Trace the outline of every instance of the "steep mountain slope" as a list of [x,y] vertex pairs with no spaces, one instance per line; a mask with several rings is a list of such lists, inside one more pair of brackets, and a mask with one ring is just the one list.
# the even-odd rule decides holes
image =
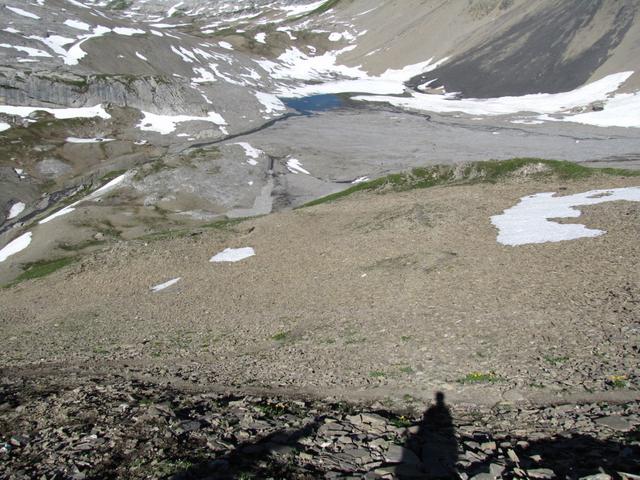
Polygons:
[[[35,231],[30,248],[13,254],[3,278],[13,277],[20,269],[13,261],[32,262],[64,248],[127,238],[228,217],[264,214],[347,188],[352,183],[419,165],[519,156],[539,156],[618,164],[637,161],[640,141],[634,130],[585,127],[640,127],[640,96],[635,91],[638,81],[639,0],[589,2],[550,0],[424,0],[382,1],[360,0],[293,1],[115,0],[0,0],[0,245]],[[87,196],[112,180],[107,190]],[[316,110],[335,110],[309,116]],[[306,101],[312,110],[300,110]]]

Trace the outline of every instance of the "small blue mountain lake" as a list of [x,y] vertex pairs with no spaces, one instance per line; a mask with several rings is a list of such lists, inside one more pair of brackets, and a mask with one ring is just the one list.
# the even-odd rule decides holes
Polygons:
[[344,106],[344,101],[340,96],[332,94],[323,94],[297,98],[281,98],[282,102],[289,108],[294,109],[303,114],[308,115],[318,112],[326,111],[338,108]]

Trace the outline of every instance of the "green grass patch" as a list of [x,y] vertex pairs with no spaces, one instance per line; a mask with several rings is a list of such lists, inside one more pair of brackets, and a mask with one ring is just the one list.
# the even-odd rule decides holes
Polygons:
[[516,158],[502,161],[493,160],[476,162],[461,165],[440,165],[429,167],[418,167],[407,172],[391,174],[387,176],[354,185],[342,191],[309,202],[297,208],[304,208],[334,201],[358,192],[364,191],[380,193],[404,191],[446,185],[467,185],[479,183],[496,183],[503,180],[520,176],[534,179],[538,178],[553,177],[563,180],[576,180],[598,175],[629,176],[640,176],[640,171],[635,171],[611,168],[589,168],[572,162],[531,158]]
[[381,371],[371,371],[369,374],[370,377],[375,378],[381,378],[386,376],[385,372]]
[[227,218],[208,223],[203,224],[202,228],[218,229],[227,230],[231,229],[235,226],[250,218],[256,218],[254,217],[243,217],[239,218]]
[[159,462],[152,467],[152,471],[159,477],[169,477],[177,474],[183,472],[187,471],[195,465],[192,461],[188,460],[176,459],[178,460],[163,460]]
[[619,389],[626,388],[628,384],[628,379],[626,375],[614,375],[609,378],[607,382],[610,385],[615,389]]
[[397,428],[407,428],[411,426],[412,424],[411,420],[402,415],[402,416],[393,417],[390,423]]
[[287,413],[287,409],[284,404],[279,403],[277,404],[268,403],[264,404],[260,404],[255,407],[266,417],[269,418],[276,418],[286,413]]
[[289,337],[289,332],[280,332],[270,337],[274,340],[277,341],[282,342],[288,339]]
[[464,377],[457,380],[458,383],[465,384],[493,383],[503,380],[494,373],[496,372],[471,372]]
[[67,266],[76,261],[76,257],[65,257],[57,259],[35,262],[24,264],[24,271],[15,279],[3,288],[9,288],[18,284],[24,281],[45,277],[54,272]]
[[543,356],[544,360],[552,365],[559,365],[564,363],[569,360],[569,357],[565,356],[556,356],[558,357],[550,356]]
[[407,374],[411,374],[415,373],[415,372],[411,366],[404,366],[400,368],[400,372]]
[[194,233],[194,230],[188,229],[171,229],[173,230],[168,230],[149,233],[136,238],[138,240],[147,241],[151,241],[166,240],[173,239],[182,238]]
[[125,0],[111,0],[106,6],[107,9],[112,10],[124,10],[130,6],[130,2],[129,2]]
[[90,239],[76,244],[71,244],[65,243],[59,244],[58,247],[63,250],[73,252],[83,250],[94,246],[98,246],[107,243],[103,240]]

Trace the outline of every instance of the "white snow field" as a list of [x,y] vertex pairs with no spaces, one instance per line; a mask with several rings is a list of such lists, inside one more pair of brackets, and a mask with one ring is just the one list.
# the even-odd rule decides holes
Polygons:
[[[511,115],[523,112],[536,113],[536,120],[557,121],[569,121],[598,126],[640,127],[640,97],[636,94],[612,94],[635,72],[627,71],[609,75],[601,79],[568,92],[549,94],[544,93],[518,96],[483,99],[469,98],[457,98],[456,94],[433,95],[411,92],[411,96],[405,97],[370,95],[360,95],[353,98],[356,100],[389,103],[397,107],[442,113],[454,113],[458,112],[473,115],[495,116],[500,115]],[[605,110],[574,115],[566,115],[570,110],[579,107],[585,107],[594,102],[605,102]],[[563,116],[556,118],[548,117],[554,114]]]

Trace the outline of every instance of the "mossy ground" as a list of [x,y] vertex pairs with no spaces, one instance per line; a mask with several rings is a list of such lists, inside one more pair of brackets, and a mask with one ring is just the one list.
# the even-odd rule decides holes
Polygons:
[[475,162],[457,166],[443,165],[415,168],[408,172],[391,174],[377,179],[357,184],[345,190],[309,202],[299,208],[308,207],[334,201],[360,191],[380,192],[396,192],[445,185],[467,185],[477,183],[493,183],[517,176],[520,172],[524,172],[527,167],[531,167],[531,172],[521,174],[533,179],[549,177],[556,177],[563,180],[576,180],[598,175],[640,176],[640,171],[635,171],[611,168],[589,168],[573,162],[530,158],[516,158],[502,161],[494,160]]
[[8,288],[27,280],[30,280],[44,277],[75,262],[77,258],[73,257],[64,257],[51,260],[46,260],[30,263],[24,265],[25,269],[18,277],[4,287],[4,288]]

